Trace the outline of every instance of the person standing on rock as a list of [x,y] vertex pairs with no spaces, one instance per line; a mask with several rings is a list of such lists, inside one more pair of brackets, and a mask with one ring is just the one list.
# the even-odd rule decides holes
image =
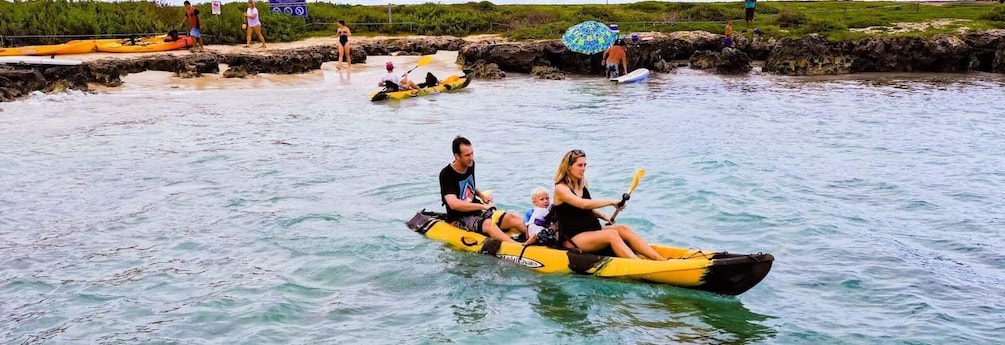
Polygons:
[[727,48],[732,46],[732,39],[733,33],[732,20],[728,20],[726,24],[724,32],[724,39],[723,44],[724,48]]
[[339,20],[337,32],[338,40],[337,48],[338,47],[337,69],[342,69],[342,57],[344,56],[346,61],[347,67],[351,67],[351,59],[349,42],[349,38],[351,35],[351,31],[346,25],[344,20]]
[[745,0],[745,20],[748,27],[753,24],[755,8],[756,6],[756,0]]
[[248,7],[244,15],[247,19],[246,30],[246,36],[247,38],[245,48],[250,48],[253,31],[257,34],[258,38],[261,43],[261,48],[266,48],[266,45],[264,37],[262,33],[262,26],[257,8],[255,7],[254,0],[248,0]]
[[199,11],[191,5],[190,1],[187,0],[183,3],[186,9],[186,21],[190,29],[189,35],[195,38],[195,46],[193,50],[203,51],[203,47],[200,28],[201,28],[201,22],[199,18]]

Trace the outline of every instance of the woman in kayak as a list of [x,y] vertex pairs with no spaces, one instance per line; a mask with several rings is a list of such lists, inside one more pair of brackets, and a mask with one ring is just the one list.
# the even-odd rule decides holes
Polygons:
[[602,226],[599,219],[610,220],[608,216],[596,210],[608,206],[616,207],[623,200],[617,199],[592,199],[587,187],[585,176],[587,162],[585,153],[580,150],[572,150],[565,154],[555,176],[555,187],[552,212],[556,212],[560,235],[565,241],[561,244],[567,249],[579,249],[585,252],[592,252],[602,250],[610,246],[618,257],[638,259],[633,249],[648,258],[655,260],[666,260],[628,226],[618,224]]

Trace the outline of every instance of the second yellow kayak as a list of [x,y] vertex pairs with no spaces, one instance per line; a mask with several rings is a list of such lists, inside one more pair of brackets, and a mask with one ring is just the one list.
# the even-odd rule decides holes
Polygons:
[[129,44],[129,40],[117,40],[97,43],[97,52],[127,53],[160,52],[187,48],[193,46],[195,39],[190,36],[179,36],[177,40],[171,40],[170,36],[158,36],[160,37],[147,38],[136,41],[136,44]]

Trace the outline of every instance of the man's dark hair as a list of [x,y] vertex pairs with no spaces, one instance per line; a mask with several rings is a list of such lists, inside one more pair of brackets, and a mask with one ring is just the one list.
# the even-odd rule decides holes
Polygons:
[[345,21],[343,20],[338,20],[338,23],[342,25],[345,25]]
[[467,139],[461,136],[458,136],[453,140],[452,145],[452,152],[455,154],[459,155],[460,153],[460,149],[461,145],[464,145],[471,146],[471,142]]
[[184,1],[183,5],[190,5],[191,3],[187,0],[185,1]]

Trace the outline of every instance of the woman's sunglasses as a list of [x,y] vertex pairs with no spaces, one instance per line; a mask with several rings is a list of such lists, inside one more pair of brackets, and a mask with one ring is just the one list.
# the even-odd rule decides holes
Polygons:
[[585,155],[584,151],[577,149],[570,151],[569,160],[569,164],[572,164],[575,160],[576,158],[585,156]]

